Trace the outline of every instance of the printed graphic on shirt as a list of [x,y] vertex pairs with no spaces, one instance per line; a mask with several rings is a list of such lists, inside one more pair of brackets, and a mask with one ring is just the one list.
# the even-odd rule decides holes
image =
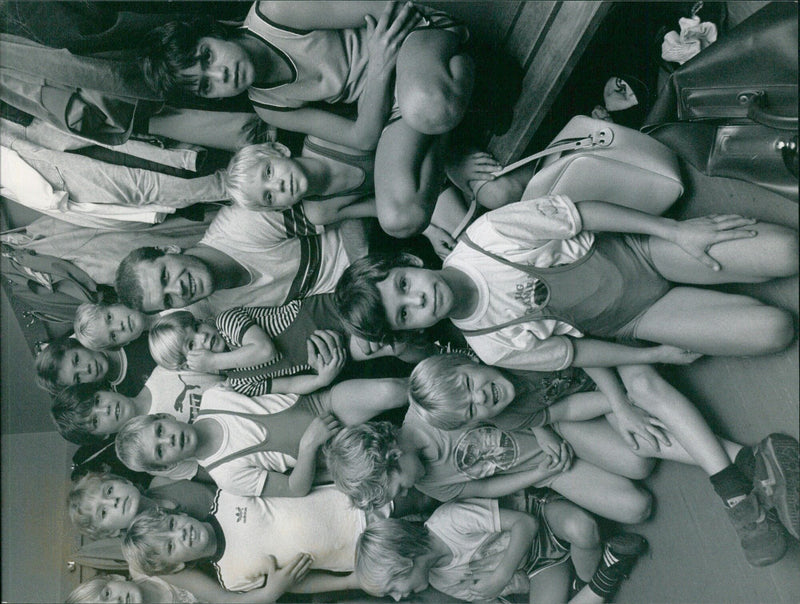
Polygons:
[[527,276],[523,281],[518,281],[515,285],[515,290],[513,293],[513,298],[522,304],[525,308],[525,313],[529,314],[537,310],[546,305],[549,299],[549,290],[546,284],[542,281],[531,276]]
[[508,469],[514,466],[519,456],[519,445],[512,434],[493,426],[484,425],[468,430],[460,436],[455,446],[454,453],[455,464],[458,471],[471,479],[480,479]]

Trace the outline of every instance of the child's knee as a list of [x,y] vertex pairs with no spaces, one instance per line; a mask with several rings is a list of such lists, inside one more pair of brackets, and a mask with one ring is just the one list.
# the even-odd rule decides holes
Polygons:
[[592,516],[583,510],[575,510],[575,513],[570,516],[565,523],[563,530],[567,540],[574,546],[584,549],[597,548],[600,544],[600,539],[599,530],[596,522]]
[[800,254],[800,247],[798,244],[798,232],[794,229],[782,229],[778,235],[780,244],[777,253],[773,257],[776,271],[778,276],[790,276],[797,275],[799,270]]
[[631,492],[621,510],[621,521],[628,524],[637,524],[645,521],[650,517],[652,510],[653,499],[651,494],[643,489],[638,488]]
[[644,451],[641,446],[638,450],[634,451],[634,456],[629,462],[624,475],[629,478],[635,480],[640,480],[649,476],[652,472],[656,464],[656,460],[649,456],[649,452]]
[[776,307],[765,306],[759,310],[759,329],[761,341],[759,347],[763,354],[767,354],[779,352],[785,349],[793,341],[795,334],[794,318],[789,312]]
[[414,203],[409,203],[409,199],[402,200],[397,194],[391,198],[383,196],[378,205],[377,217],[382,230],[390,236],[401,239],[411,237],[420,233],[427,227],[430,219],[429,213],[423,210],[424,200],[410,200]]
[[432,86],[423,80],[408,83],[405,90],[401,91],[399,95],[400,110],[404,120],[415,130],[424,134],[436,135],[448,132],[457,126],[463,118],[469,104],[474,82],[474,66],[471,59],[465,55],[456,55],[449,60],[449,74],[441,79],[437,84]]

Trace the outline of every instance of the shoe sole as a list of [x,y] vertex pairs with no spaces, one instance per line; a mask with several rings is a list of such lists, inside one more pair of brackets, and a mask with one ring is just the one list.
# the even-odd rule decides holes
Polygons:
[[800,472],[800,447],[795,439],[782,434],[773,434],[756,446],[756,453],[764,462],[764,466],[767,476],[760,480],[756,475],[755,484],[757,491],[768,506],[775,509],[782,523],[790,534],[796,539],[800,540]]

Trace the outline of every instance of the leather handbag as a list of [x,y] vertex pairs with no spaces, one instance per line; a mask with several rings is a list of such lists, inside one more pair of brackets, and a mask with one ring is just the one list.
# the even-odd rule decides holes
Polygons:
[[794,200],[798,200],[798,161],[797,157],[798,109],[798,16],[796,3],[773,2],[734,28],[727,35],[673,72],[641,129],[671,148],[689,163],[709,176],[722,176],[751,182]]

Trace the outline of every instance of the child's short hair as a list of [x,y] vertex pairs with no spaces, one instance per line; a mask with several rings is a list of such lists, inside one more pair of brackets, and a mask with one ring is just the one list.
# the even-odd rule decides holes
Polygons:
[[421,259],[406,253],[372,254],[355,261],[344,271],[335,288],[334,297],[336,308],[341,317],[353,333],[371,341],[384,343],[398,340],[405,341],[412,336],[412,332],[394,332],[386,319],[386,313],[377,284],[387,278],[391,269],[400,267],[421,266]]
[[116,536],[118,530],[112,530],[96,526],[95,521],[97,517],[93,514],[86,514],[84,505],[87,498],[98,495],[103,483],[112,480],[119,480],[131,484],[128,480],[120,476],[106,472],[89,472],[74,482],[67,496],[67,503],[69,516],[73,524],[79,532],[95,539],[106,538]]
[[170,22],[151,31],[143,37],[140,54],[140,64],[145,81],[153,91],[166,97],[173,97],[187,91],[194,93],[195,80],[182,75],[182,71],[191,67],[198,63],[197,47],[200,38],[209,37],[228,40],[238,36],[235,29],[204,15],[188,21],[176,21]]
[[102,350],[112,348],[104,342],[98,342],[96,338],[98,337],[97,328],[101,324],[104,319],[103,315],[109,305],[101,302],[102,303],[82,303],[76,310],[73,328],[75,337],[82,345],[91,350]]
[[35,380],[36,384],[50,393],[50,394],[55,395],[67,385],[60,384],[58,375],[64,358],[70,351],[77,349],[85,348],[79,341],[74,338],[63,336],[49,342],[47,346],[40,351],[35,360],[35,366],[37,373]]
[[164,550],[163,543],[163,535],[169,531],[169,521],[171,515],[185,515],[166,512],[160,509],[156,508],[138,514],[126,532],[122,547],[123,555],[130,565],[131,569],[147,575],[167,574],[177,572],[184,567],[184,563],[170,563],[162,559],[160,555]]
[[399,428],[387,421],[371,422],[345,428],[325,445],[323,450],[327,466],[338,489],[350,497],[354,505],[361,509],[370,510],[386,505],[391,499],[388,492],[389,479],[393,471],[399,471],[399,458],[403,454],[398,444]]
[[463,412],[463,408],[469,401],[469,393],[465,383],[457,369],[475,364],[473,360],[464,354],[450,353],[429,357],[418,363],[412,372],[409,381],[409,397],[411,405],[416,405],[420,414],[430,425],[445,430],[452,430],[460,428],[465,424]]
[[102,384],[94,382],[90,383],[72,385],[62,389],[55,397],[51,411],[51,415],[59,432],[66,440],[80,445],[89,444],[97,444],[105,440],[106,435],[97,435],[92,433],[91,417],[96,403],[96,394],[104,389]]
[[115,441],[115,448],[117,456],[124,465],[133,471],[144,472],[151,472],[169,469],[169,467],[155,463],[146,458],[144,454],[142,439],[142,432],[156,421],[173,417],[166,413],[158,413],[133,417],[123,426],[117,434]]
[[115,279],[115,289],[122,304],[136,310],[143,311],[144,290],[139,280],[138,267],[143,262],[152,262],[167,254],[164,250],[154,247],[141,247],[133,250],[122,260],[116,272]]
[[227,196],[234,202],[244,207],[248,208],[261,205],[257,201],[247,197],[241,188],[252,181],[252,169],[263,162],[264,158],[275,157],[279,158],[290,157],[290,150],[279,142],[266,142],[259,144],[245,146],[237,151],[230,161],[224,176],[224,182]]
[[150,328],[148,338],[150,353],[153,358],[160,366],[172,370],[179,370],[184,368],[187,360],[184,348],[187,328],[195,328],[198,322],[196,318],[188,311],[174,311],[157,319]]
[[105,600],[102,596],[104,590],[111,581],[129,581],[126,577],[116,574],[108,574],[106,575],[98,575],[76,587],[67,597],[65,601],[66,604],[91,604],[101,602]]
[[414,560],[430,552],[431,548],[431,539],[427,528],[422,524],[391,518],[377,520],[368,526],[359,538],[356,549],[355,572],[363,589],[369,593],[382,596],[390,591],[395,581],[402,579],[413,570]]

